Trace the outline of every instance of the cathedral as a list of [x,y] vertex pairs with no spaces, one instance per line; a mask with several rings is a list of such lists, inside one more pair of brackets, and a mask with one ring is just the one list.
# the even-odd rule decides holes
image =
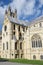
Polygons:
[[0,56],[1,58],[14,59],[23,59],[36,60],[43,60],[43,16],[41,16],[31,22],[24,21],[22,20],[18,20],[17,17],[17,12],[16,8],[15,11],[12,11],[10,7],[9,6],[8,10],[5,11],[4,21],[3,24],[2,28],[2,32],[0,32]]

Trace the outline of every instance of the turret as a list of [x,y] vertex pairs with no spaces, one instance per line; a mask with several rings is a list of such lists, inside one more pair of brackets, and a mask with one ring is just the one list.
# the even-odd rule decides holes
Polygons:
[[15,9],[15,18],[17,18],[17,9]]
[[14,12],[12,11],[10,6],[9,5],[8,10],[5,11],[5,14],[8,16],[10,16],[14,18],[17,18],[17,12],[16,8]]
[[8,16],[10,16],[11,12],[11,7],[9,5],[8,12]]

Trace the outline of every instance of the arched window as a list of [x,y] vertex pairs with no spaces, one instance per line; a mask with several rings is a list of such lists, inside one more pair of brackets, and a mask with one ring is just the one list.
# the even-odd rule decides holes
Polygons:
[[6,42],[6,47],[8,51],[8,42]]
[[42,47],[42,42],[40,36],[36,34],[34,34],[31,39],[32,43],[32,48],[37,47]]
[[33,57],[34,61],[36,58],[36,56],[34,54]]
[[23,34],[19,33],[19,40],[22,39],[22,35]]
[[20,44],[20,49],[22,49],[22,41]]
[[17,50],[17,42],[15,42],[15,50]]
[[43,55],[42,56],[41,54],[40,59],[43,59]]
[[7,26],[5,24],[4,31],[8,30],[7,29]]

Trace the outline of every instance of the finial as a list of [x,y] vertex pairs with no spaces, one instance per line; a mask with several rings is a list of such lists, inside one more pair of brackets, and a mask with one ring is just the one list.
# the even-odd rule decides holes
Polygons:
[[11,13],[11,7],[9,5],[8,9]]
[[17,13],[17,9],[15,9],[15,13]]
[[5,10],[5,14],[7,14],[7,10]]

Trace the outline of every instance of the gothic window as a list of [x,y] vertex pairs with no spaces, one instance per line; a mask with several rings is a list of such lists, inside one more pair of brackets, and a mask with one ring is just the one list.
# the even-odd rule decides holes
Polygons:
[[40,59],[43,59],[43,55],[42,56],[41,54]]
[[36,42],[36,47],[38,47],[37,43],[37,39],[35,42]]
[[14,31],[15,29],[15,23],[14,25]]
[[6,47],[8,51],[8,42],[6,42]]
[[13,57],[13,54],[12,55]]
[[15,50],[17,50],[17,42],[15,42]]
[[32,47],[35,47],[35,41],[32,41]]
[[21,58],[23,58],[23,54],[21,54]]
[[18,31],[20,31],[20,25],[18,28]]
[[13,32],[13,35],[15,35],[15,32]]
[[22,35],[23,34],[19,33],[19,40],[22,39]]
[[22,25],[23,31],[25,31],[25,27],[23,26]]
[[22,41],[20,44],[20,49],[22,49]]
[[5,24],[4,31],[8,30],[7,29],[7,26]]
[[23,31],[25,31],[25,27],[23,27]]
[[41,39],[39,35],[35,34],[36,35],[33,35],[31,39],[32,41],[32,48],[36,48],[34,47],[38,48],[36,47],[42,47],[42,43]]
[[18,56],[18,54],[15,54],[15,58],[19,57]]

